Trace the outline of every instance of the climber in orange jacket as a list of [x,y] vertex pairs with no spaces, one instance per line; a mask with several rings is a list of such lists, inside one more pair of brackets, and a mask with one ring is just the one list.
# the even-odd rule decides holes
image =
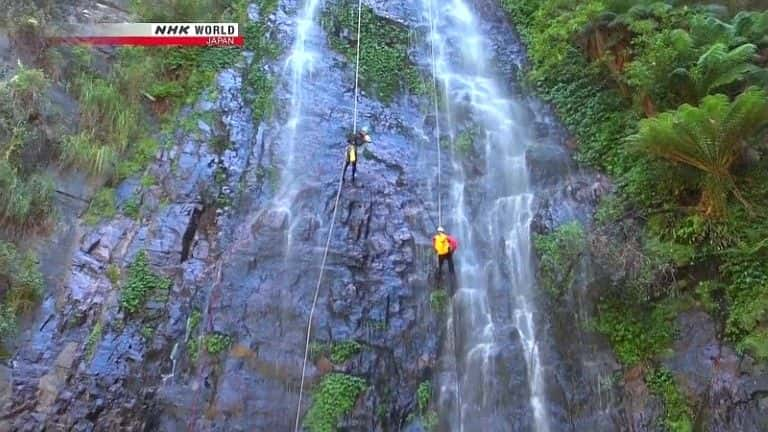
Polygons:
[[450,274],[454,276],[454,266],[452,256],[453,252],[457,250],[458,244],[455,238],[447,234],[442,226],[437,226],[437,233],[433,238],[433,246],[438,258],[438,264],[437,279],[440,280],[442,275],[442,267],[444,262],[447,261]]

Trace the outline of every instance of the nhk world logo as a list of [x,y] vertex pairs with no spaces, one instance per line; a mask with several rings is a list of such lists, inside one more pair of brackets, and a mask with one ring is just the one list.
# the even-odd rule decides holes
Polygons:
[[70,43],[96,45],[126,45],[149,46],[200,46],[221,47],[244,46],[244,38],[239,33],[239,25],[235,23],[121,23],[119,24],[102,24],[75,26],[66,30],[61,30],[52,38],[61,43]]
[[176,23],[174,24],[152,24],[152,34],[156,36],[171,36],[175,35],[182,36],[230,36],[228,37],[238,36],[238,24],[190,24]]

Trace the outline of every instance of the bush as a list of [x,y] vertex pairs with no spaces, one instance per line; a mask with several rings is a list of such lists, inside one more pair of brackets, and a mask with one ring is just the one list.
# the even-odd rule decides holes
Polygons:
[[534,238],[534,244],[539,260],[539,272],[542,286],[552,297],[559,297],[570,288],[573,283],[578,263],[586,245],[584,232],[580,223],[575,221],[561,226],[551,233],[543,235],[539,235]]
[[86,341],[85,352],[86,358],[91,359],[99,342],[101,341],[103,331],[101,323],[97,322],[92,329]]
[[83,218],[86,224],[91,225],[95,225],[103,220],[112,218],[117,214],[115,190],[110,188],[104,188],[98,192],[93,197],[86,213]]
[[444,289],[438,289],[431,292],[430,295],[430,306],[432,310],[438,313],[444,313],[450,300],[447,293]]
[[663,368],[650,371],[646,374],[645,380],[651,392],[661,398],[664,404],[665,412],[663,422],[667,430],[671,432],[689,432],[693,431],[692,411],[685,397],[677,386],[670,371]]
[[203,344],[207,352],[212,355],[217,355],[229,349],[232,343],[232,338],[227,335],[219,333],[213,333],[215,334],[206,335],[203,340]]
[[629,367],[649,360],[669,346],[676,331],[674,320],[676,312],[672,304],[662,304],[644,308],[613,300],[605,300],[598,307],[598,316],[596,324],[596,329],[608,338],[620,362]]
[[[361,40],[360,53],[360,86],[383,102],[391,102],[400,91],[407,89],[415,93],[423,92],[426,87],[420,74],[408,57],[408,51],[410,39],[408,28],[394,21],[376,15],[370,7],[364,5],[361,18],[361,27],[364,33]],[[355,64],[357,53],[357,37],[358,9],[356,3],[344,1],[326,10],[322,20],[330,39],[331,46],[347,58],[349,62]],[[348,40],[346,34],[353,35]]]
[[352,358],[361,351],[362,347],[360,344],[354,341],[342,341],[344,342],[333,343],[331,347],[330,358],[331,362],[335,364],[341,364]]
[[366,388],[366,384],[363,379],[349,375],[338,373],[331,373],[323,378],[313,393],[313,402],[306,416],[304,423],[310,432],[332,432],[337,430],[337,426],[342,417],[352,411],[359,396]]
[[4,281],[7,285],[4,298],[0,299],[0,343],[12,336],[16,330],[17,316],[30,311],[42,298],[44,282],[42,274],[39,270],[37,258],[31,253],[20,253],[13,244],[0,241],[0,280]]
[[159,276],[151,270],[148,256],[146,251],[141,251],[137,255],[134,261],[128,268],[127,279],[122,291],[120,302],[123,309],[132,314],[137,313],[144,304],[149,294],[154,291],[168,291],[173,283],[170,279]]

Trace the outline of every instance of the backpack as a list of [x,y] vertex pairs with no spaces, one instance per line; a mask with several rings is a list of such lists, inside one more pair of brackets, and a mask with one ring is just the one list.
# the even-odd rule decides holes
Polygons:
[[451,251],[454,252],[457,250],[458,250],[458,243],[456,239],[452,236],[448,236],[448,240],[450,245]]

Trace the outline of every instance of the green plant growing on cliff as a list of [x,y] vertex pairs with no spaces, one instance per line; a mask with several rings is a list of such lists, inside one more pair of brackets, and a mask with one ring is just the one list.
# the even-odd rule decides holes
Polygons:
[[[425,92],[427,88],[420,74],[408,57],[408,49],[410,38],[408,28],[396,22],[376,15],[370,7],[364,5],[361,18],[361,28],[364,33],[360,42],[360,78],[362,87],[385,103],[391,102],[401,90],[407,89],[416,94]],[[331,46],[346,57],[349,62],[354,63],[356,58],[358,11],[357,4],[345,1],[326,9],[322,20],[324,27],[328,30]],[[343,34],[350,34],[354,40],[347,40]]]
[[102,338],[103,330],[101,322],[96,322],[91,331],[86,341],[85,348],[85,354],[86,358],[90,360],[94,356],[95,350]]
[[203,338],[203,345],[208,353],[215,356],[229,349],[232,343],[232,339],[230,336],[220,333],[215,333],[207,335]]
[[433,391],[431,381],[427,380],[419,384],[416,394],[417,410],[422,425],[426,431],[432,431],[436,429],[438,417],[436,412],[434,409],[430,409],[430,405]]
[[108,265],[106,269],[105,274],[107,278],[113,286],[117,287],[120,281],[121,276],[121,272],[120,267],[116,264],[113,263]]
[[753,136],[768,123],[768,97],[764,90],[753,88],[741,94],[731,103],[725,95],[708,96],[704,98],[698,108],[685,104],[675,111],[661,114],[654,118],[641,120],[639,132],[630,138],[633,143],[651,155],[694,168],[700,173],[701,195],[699,201],[699,210],[704,216],[717,219],[725,216],[727,197],[731,193],[747,206],[733,176],[732,169],[748,139]]
[[356,355],[361,351],[362,347],[358,342],[349,340],[351,341],[345,341],[333,343],[331,348],[330,359],[334,364],[342,364]]
[[103,220],[111,218],[115,216],[117,212],[115,190],[110,188],[104,188],[95,194],[91,201],[89,206],[83,218],[84,222],[89,225],[95,225]]
[[172,284],[171,280],[158,275],[151,270],[148,254],[144,251],[140,251],[136,256],[133,262],[128,267],[127,279],[122,289],[120,302],[123,309],[129,313],[134,314],[138,312],[144,304],[149,294],[154,291],[169,290]]
[[36,256],[31,253],[20,253],[13,244],[0,241],[0,276],[8,281],[8,288],[5,294],[4,302],[16,315],[30,311],[41,299],[44,285],[43,277],[39,269],[39,264]]
[[363,379],[349,375],[338,373],[330,373],[323,378],[313,392],[313,402],[304,420],[304,425],[312,432],[336,432],[339,421],[352,410],[361,393],[366,389],[367,385]]
[[0,299],[0,344],[15,334],[18,316],[31,310],[41,300],[44,282],[36,256],[31,253],[20,253],[13,244],[0,240],[0,278],[6,282],[7,286],[4,297]]
[[620,362],[626,366],[630,367],[649,360],[669,346],[676,331],[674,320],[676,311],[672,304],[667,303],[646,307],[642,307],[615,300],[604,300],[598,307],[598,318],[594,329],[607,336]]
[[141,205],[140,198],[137,194],[133,194],[123,205],[122,212],[126,217],[136,220],[140,219],[139,218],[141,213]]
[[574,221],[559,227],[549,234],[539,235],[534,238],[534,244],[539,260],[539,272],[542,286],[552,297],[559,297],[570,288],[574,280],[576,267],[586,246],[584,230],[579,222]]
[[448,293],[443,289],[438,289],[431,292],[430,295],[430,306],[432,310],[438,313],[444,313],[449,302]]
[[676,384],[671,372],[664,368],[659,368],[648,372],[644,378],[651,392],[661,398],[663,402],[665,412],[663,422],[667,430],[671,432],[693,432],[692,411],[685,397]]
[[472,130],[464,130],[456,137],[455,144],[455,148],[458,153],[463,157],[467,157],[471,155],[474,149],[475,141],[475,137],[476,131]]

